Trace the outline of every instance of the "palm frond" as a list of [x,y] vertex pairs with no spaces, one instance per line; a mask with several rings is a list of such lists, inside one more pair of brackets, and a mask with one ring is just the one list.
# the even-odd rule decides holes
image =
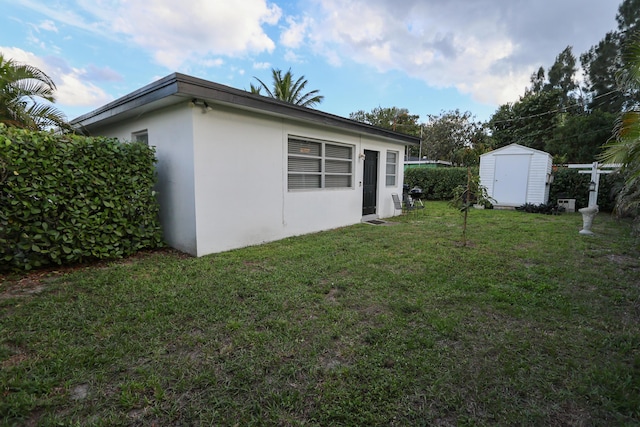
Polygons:
[[[254,77],[261,85],[260,89],[259,87],[257,93],[259,93],[261,88],[266,90],[265,91],[267,92],[267,96],[271,97],[275,97],[268,87],[263,81],[256,77]],[[254,87],[253,84],[252,87]],[[253,91],[252,92],[253,94]]]
[[[55,101],[54,93],[56,89],[54,81],[45,73],[36,67],[26,64],[22,64],[6,58],[0,53],[0,122],[12,126],[34,129],[44,129],[52,127],[58,127],[66,129],[70,129],[64,114],[48,103]],[[47,101],[43,105],[42,100]]]
[[[640,225],[640,110],[622,111],[616,123],[612,140],[605,144],[605,149],[600,159],[606,162],[619,163],[623,164],[622,172],[625,176],[625,182],[616,199],[616,210],[620,215],[630,214],[636,217],[635,224]],[[640,31],[630,38],[630,43],[624,47],[624,67],[619,73],[617,77],[618,86],[621,91],[640,91]]]
[[250,92],[253,94],[261,95],[262,86],[256,86],[252,83],[250,83]]
[[34,118],[34,121],[39,129],[45,129],[53,127],[57,127],[63,129],[71,129],[67,122],[66,117],[63,113],[52,105],[40,104],[36,103],[31,105],[27,110],[28,115]]
[[251,93],[260,93],[261,88],[266,90],[268,96],[289,103],[305,107],[311,107],[323,101],[324,97],[318,94],[319,90],[314,90],[304,93],[308,81],[303,76],[294,81],[294,76],[290,69],[284,74],[281,69],[271,69],[272,75],[272,89],[257,77],[253,77],[262,85],[258,87],[251,85]]

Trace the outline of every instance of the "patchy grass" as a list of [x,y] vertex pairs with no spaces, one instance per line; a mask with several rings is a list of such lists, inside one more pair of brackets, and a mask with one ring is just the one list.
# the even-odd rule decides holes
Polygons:
[[619,425],[640,423],[640,262],[637,242],[629,236],[629,225],[601,213],[594,222],[595,237],[580,236],[581,215],[546,216],[509,211],[472,211],[469,216],[468,247],[460,246],[462,218],[443,203],[429,203],[425,210],[395,219],[395,226],[359,225],[195,259],[170,251],[149,252],[124,261],[20,277],[4,277],[0,285],[0,418],[5,425],[357,425]]

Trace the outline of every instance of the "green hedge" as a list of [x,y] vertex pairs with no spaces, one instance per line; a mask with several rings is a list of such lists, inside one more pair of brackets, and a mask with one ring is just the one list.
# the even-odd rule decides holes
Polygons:
[[[550,193],[549,202],[555,203],[558,198],[567,198],[576,199],[576,209],[588,206],[590,174],[580,174],[577,169],[571,169],[564,167],[560,167],[553,171],[554,180],[550,188]],[[615,198],[624,180],[618,173],[600,175],[598,194],[598,205],[600,210],[612,212],[615,204]]]
[[[412,168],[405,170],[404,183],[411,187],[418,186],[423,190],[424,198],[428,200],[452,200],[454,189],[460,185],[466,185],[467,181],[467,168],[451,167],[453,168]],[[478,175],[478,167],[471,168],[472,174]]]
[[[429,200],[450,200],[454,189],[459,185],[466,185],[466,168],[410,168],[405,171],[404,182],[411,187],[417,186],[423,189],[424,197]],[[590,178],[589,174],[580,174],[577,169],[572,169],[561,167],[554,171],[554,181],[550,188],[549,203],[556,203],[558,198],[576,198],[576,208],[586,207],[588,203],[589,184]],[[599,185],[598,204],[601,211],[612,211],[615,204],[615,197],[624,180],[618,173],[601,175]],[[478,174],[478,168],[472,168],[472,174]]]
[[158,218],[159,207],[153,189],[155,181],[155,150],[141,143],[122,143],[114,139],[88,137],[29,131],[0,125],[0,243],[0,269],[29,269],[50,264],[74,263],[87,260],[124,257],[144,248],[154,248],[162,245],[161,230]]

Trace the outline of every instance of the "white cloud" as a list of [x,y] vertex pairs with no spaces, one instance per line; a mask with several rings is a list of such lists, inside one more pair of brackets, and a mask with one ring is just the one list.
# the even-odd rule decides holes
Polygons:
[[91,83],[87,83],[83,77],[83,70],[74,69],[72,73],[66,74],[59,76],[60,80],[58,84],[58,89],[56,93],[58,103],[62,105],[76,107],[80,106],[85,107],[96,107],[112,100],[113,98],[105,93],[101,88]]
[[200,61],[200,65],[207,67],[220,67],[224,64],[224,60],[220,58],[215,58],[217,59],[207,59]]
[[283,12],[277,5],[268,3],[264,0],[244,0],[240,2],[201,0],[191,0],[187,6],[177,6],[175,0],[158,0],[151,2],[143,0],[79,0],[76,7],[81,12],[56,13],[53,19],[62,20],[67,24],[106,34],[113,34],[126,37],[139,46],[149,51],[151,55],[158,63],[171,69],[177,69],[189,61],[198,62],[200,57],[213,55],[240,56],[252,53],[271,52],[275,49],[275,43],[264,31],[263,26],[277,24]]
[[[100,74],[95,66],[90,68],[89,70],[72,68],[63,60],[53,57],[40,57],[30,52],[14,47],[4,47],[0,46],[0,50],[6,58],[10,58],[17,62],[24,63],[38,68],[46,73],[55,83],[57,87],[55,94],[56,100],[56,104],[62,106],[85,106],[96,107],[112,100],[113,98],[105,93],[102,89],[87,80],[86,74]],[[103,69],[102,74],[114,78],[114,72],[108,69]]]
[[[26,7],[44,15],[55,21],[84,30],[91,33],[96,34],[106,38],[113,38],[111,32],[103,25],[99,22],[91,22],[91,20],[79,13],[80,6],[73,5],[68,8],[63,7],[61,4],[56,4],[55,7],[50,7],[35,0],[20,0],[21,6]],[[95,10],[96,5],[92,6]]]
[[[306,4],[305,16],[314,16],[298,23],[288,18],[289,27],[282,35],[281,42],[290,48],[309,48],[336,67],[349,60],[373,67],[382,72],[397,70],[437,88],[453,87],[483,103],[500,104],[516,100],[528,84],[531,73],[540,66],[550,67],[558,53],[569,44],[573,45],[576,57],[598,41],[607,31],[615,27],[615,9],[600,2],[585,8],[581,0],[540,0],[536,2],[525,0],[479,0],[472,2],[457,0],[445,2],[438,0],[353,0],[347,3],[341,0],[314,0]],[[610,22],[601,18],[611,11]]]
[[271,66],[272,65],[268,62],[257,62],[253,64],[253,68],[256,69],[269,69]]
[[281,34],[280,41],[285,47],[292,48],[297,48],[301,46],[305,38],[307,28],[311,24],[312,20],[308,17],[304,17],[299,23],[292,17],[286,17],[286,21],[288,26]]
[[58,29],[53,21],[49,20],[45,20],[38,25],[37,28],[41,30],[54,32],[58,34]]
[[83,69],[78,71],[82,78],[91,82],[97,81],[98,82],[117,82],[123,80],[123,76],[109,67],[103,67],[101,68],[91,64]]
[[284,56],[284,60],[289,63],[302,63],[303,61],[302,57],[293,51],[291,50],[287,50]]

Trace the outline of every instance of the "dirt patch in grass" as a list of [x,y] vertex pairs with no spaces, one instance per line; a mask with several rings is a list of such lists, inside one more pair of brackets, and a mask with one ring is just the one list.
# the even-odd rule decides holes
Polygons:
[[581,407],[575,402],[564,402],[559,410],[554,415],[548,419],[548,426],[587,426],[592,425],[593,420],[589,412],[585,408]]
[[11,355],[0,363],[0,367],[4,369],[16,366],[30,359],[27,353],[20,349],[14,346],[10,347]]
[[0,300],[13,298],[26,297],[43,292],[45,288],[45,283],[40,275],[31,275],[13,282],[8,282],[7,286],[0,292]]
[[336,288],[331,288],[327,294],[326,295],[326,300],[331,303],[337,303],[337,297],[340,293],[340,290]]
[[626,255],[610,254],[606,256],[608,261],[618,265],[623,268],[636,270],[636,269],[640,268],[640,260]]
[[260,261],[247,260],[243,260],[242,263],[247,271],[255,273],[256,272],[260,272],[267,271],[268,269],[264,262]]
[[139,262],[156,254],[165,254],[173,256],[179,259],[191,258],[191,256],[171,248],[163,248],[159,249],[141,251],[126,258],[115,260],[104,260],[85,263],[61,266],[55,266],[45,267],[37,270],[21,273],[12,273],[4,275],[0,275],[0,300],[21,297],[27,297],[44,292],[48,284],[57,278],[78,271],[96,269],[105,269],[109,268],[113,265],[130,265]]

